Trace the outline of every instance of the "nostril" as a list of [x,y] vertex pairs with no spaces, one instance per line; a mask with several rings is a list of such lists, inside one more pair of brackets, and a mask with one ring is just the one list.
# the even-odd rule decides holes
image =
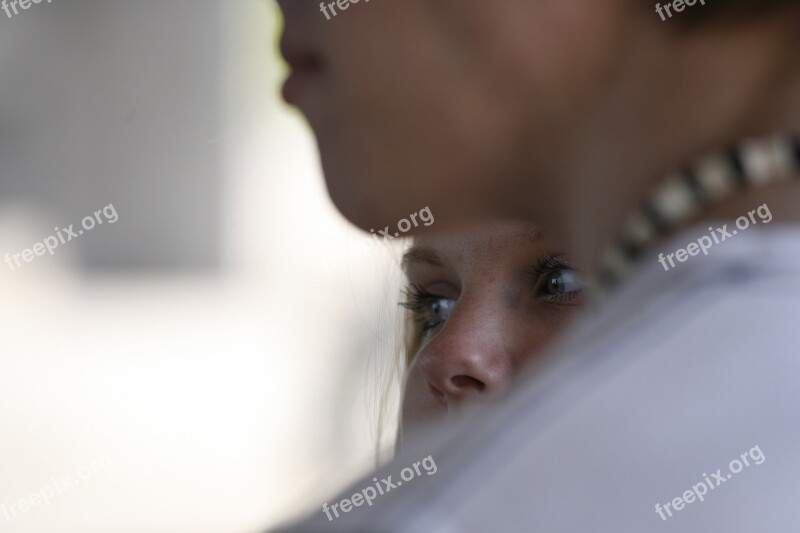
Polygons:
[[487,386],[483,382],[470,376],[464,375],[458,375],[451,378],[451,382],[454,387],[459,390],[474,390],[478,392],[483,392]]
[[429,382],[427,384],[429,390],[433,396],[439,404],[446,407],[447,403],[446,398],[446,394],[438,388]]

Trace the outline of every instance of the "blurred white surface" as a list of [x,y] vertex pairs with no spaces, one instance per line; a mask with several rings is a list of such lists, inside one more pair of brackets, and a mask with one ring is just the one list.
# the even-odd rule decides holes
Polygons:
[[[149,214],[125,212],[125,199],[137,195],[136,182],[108,186],[95,210],[112,201],[119,210],[119,223],[102,226],[15,271],[0,264],[0,328],[4,334],[0,354],[0,504],[13,505],[90,463],[106,457],[112,466],[43,504],[34,506],[10,520],[0,511],[0,532],[155,532],[186,533],[256,531],[303,509],[314,509],[319,500],[371,465],[374,449],[368,402],[374,400],[363,386],[372,380],[368,360],[394,341],[384,335],[397,293],[394,251],[364,251],[363,237],[341,219],[326,199],[313,141],[299,115],[280,104],[276,88],[282,75],[275,53],[277,10],[270,2],[238,2],[225,6],[222,93],[223,131],[206,139],[186,139],[197,153],[216,152],[220,161],[219,268],[164,272],[132,269],[85,270],[85,252],[92,239],[115,241],[111,249],[149,246],[135,240],[135,229],[119,230],[127,220]],[[0,199],[0,254],[18,252],[92,211],[80,211],[77,219],[47,210],[52,201],[6,196]],[[136,160],[124,138],[119,138],[103,168]],[[164,186],[163,206],[194,201],[191,191]],[[26,172],[0,163],[0,183],[12,191],[25,184],[13,181]],[[113,16],[120,4],[112,2],[85,24],[102,36],[103,16]],[[157,129],[174,118],[166,115],[151,125],[142,120],[137,127]],[[0,110],[15,105],[0,89]],[[40,6],[25,17],[43,16],[51,6]],[[103,176],[83,175],[80,189]],[[169,79],[153,80],[154,90],[169,87]],[[208,238],[203,232],[181,234],[187,240]],[[0,140],[10,136],[0,119]],[[71,16],[67,6],[61,6],[60,16]],[[149,176],[169,181],[169,166],[162,176]],[[147,116],[149,109],[138,107],[139,117]],[[163,242],[150,251],[157,258]]]

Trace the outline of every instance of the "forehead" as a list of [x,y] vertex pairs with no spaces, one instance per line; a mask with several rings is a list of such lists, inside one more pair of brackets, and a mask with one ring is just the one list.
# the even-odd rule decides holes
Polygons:
[[483,225],[471,229],[439,235],[420,237],[406,253],[403,262],[406,270],[415,265],[426,265],[441,266],[457,264],[462,265],[481,264],[498,260],[503,257],[529,254],[542,246],[542,233],[535,225],[524,222],[499,222]]

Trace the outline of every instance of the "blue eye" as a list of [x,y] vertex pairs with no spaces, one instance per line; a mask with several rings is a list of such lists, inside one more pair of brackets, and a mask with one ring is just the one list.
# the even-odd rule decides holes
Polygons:
[[578,272],[559,258],[548,256],[544,256],[537,265],[529,272],[535,276],[536,293],[552,303],[566,303],[580,295],[584,287],[584,282]]
[[434,328],[447,320],[455,304],[454,300],[446,298],[439,298],[435,297],[427,303],[427,317],[423,324],[423,332]]
[[441,297],[428,292],[425,288],[418,285],[412,285],[406,292],[408,300],[400,304],[411,311],[415,319],[422,324],[421,331],[421,335],[435,328],[447,320],[455,304],[455,299]]
[[582,288],[582,283],[577,273],[573,270],[559,270],[547,275],[545,286],[549,295],[555,295],[579,292]]

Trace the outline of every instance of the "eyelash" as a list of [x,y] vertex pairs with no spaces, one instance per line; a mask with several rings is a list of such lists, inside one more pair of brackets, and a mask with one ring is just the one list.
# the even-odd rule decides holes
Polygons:
[[428,310],[431,303],[437,300],[444,300],[445,298],[434,294],[430,292],[422,286],[417,284],[412,284],[404,292],[406,300],[400,303],[401,306],[411,311],[416,321],[422,322],[422,327],[420,332],[420,336],[433,329],[442,322],[432,323],[424,319],[425,315]]
[[[547,276],[562,271],[566,271],[575,272],[574,268],[563,260],[555,256],[545,255],[540,258],[536,264],[527,272],[533,276],[537,288],[541,291],[542,280]],[[582,287],[574,291],[553,295],[542,294],[549,303],[560,304],[565,304],[570,302],[577,298],[583,291]]]
[[[572,291],[554,295],[546,293],[546,287],[541,287],[546,277],[561,271],[574,271],[574,268],[559,258],[554,256],[545,255],[539,258],[536,264],[526,272],[534,277],[534,281],[538,296],[542,296],[545,301],[552,304],[567,304],[579,297],[583,290],[582,288]],[[447,320],[432,321],[427,316],[430,312],[430,305],[439,300],[451,300],[432,293],[419,284],[412,284],[404,292],[405,300],[399,304],[411,312],[415,320],[422,323],[420,337]]]

